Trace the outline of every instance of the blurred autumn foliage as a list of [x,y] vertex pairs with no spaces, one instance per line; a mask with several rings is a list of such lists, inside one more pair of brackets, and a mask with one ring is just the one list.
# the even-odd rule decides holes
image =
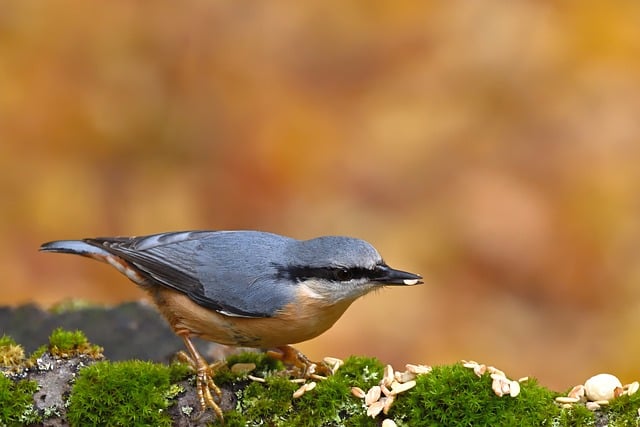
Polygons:
[[113,303],[143,297],[135,286],[108,267],[77,258],[37,253],[40,242],[101,235],[133,235],[181,229],[262,229],[305,239],[325,234],[353,235],[371,241],[391,265],[424,274],[425,286],[386,290],[357,302],[330,332],[300,347],[312,357],[370,354],[389,362],[451,363],[464,357],[498,365],[512,376],[533,375],[550,387],[567,388],[602,370],[614,373],[626,382],[639,378],[640,247],[640,3],[634,1],[410,2],[294,2],[206,1],[162,2],[54,0],[3,0],[0,10],[0,221],[1,305],[34,301],[46,306],[70,297]]

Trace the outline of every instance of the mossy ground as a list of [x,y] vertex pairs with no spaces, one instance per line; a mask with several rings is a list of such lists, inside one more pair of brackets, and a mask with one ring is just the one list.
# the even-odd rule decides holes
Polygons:
[[[375,419],[368,417],[362,400],[351,395],[351,388],[357,386],[365,390],[377,384],[383,376],[383,364],[374,358],[350,357],[335,374],[317,383],[315,388],[296,399],[291,396],[300,385],[291,381],[282,363],[261,353],[246,353],[228,357],[228,363],[218,371],[215,380],[223,389],[236,391],[237,407],[225,413],[226,426],[339,426],[356,427],[379,426],[382,415]],[[388,415],[400,426],[487,426],[492,425],[537,426],[575,426],[596,425],[596,416],[580,404],[564,410],[553,402],[558,394],[541,386],[534,380],[521,382],[521,393],[516,397],[497,397],[491,389],[491,380],[487,373],[479,378],[472,371],[459,364],[435,367],[431,373],[417,377],[415,388],[399,394]],[[174,397],[184,391],[177,383],[192,374],[184,364],[165,365],[138,361],[113,362],[103,361],[80,370],[69,396],[66,418],[71,425],[172,425],[168,412]],[[51,414],[39,413],[33,406],[33,395],[39,386],[33,381],[0,375],[0,425],[19,425],[40,422]],[[622,396],[600,411],[598,416],[607,420],[610,426],[640,426],[640,392],[632,396]],[[37,350],[40,354],[44,351],[56,352],[59,358],[82,351],[97,355],[99,349],[89,343],[81,332],[57,330],[52,333],[49,345]],[[18,362],[28,366],[35,356],[26,357],[12,338],[2,336],[0,340],[0,366],[3,372],[9,372]],[[246,373],[235,373],[229,368],[237,363],[252,363],[257,366],[250,375],[265,378],[265,382],[249,380]]]

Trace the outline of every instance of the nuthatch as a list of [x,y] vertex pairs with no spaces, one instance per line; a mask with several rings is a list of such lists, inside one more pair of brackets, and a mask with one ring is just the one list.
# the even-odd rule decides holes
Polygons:
[[210,406],[222,419],[222,412],[210,393],[222,394],[212,379],[213,371],[191,342],[190,337],[194,336],[226,345],[262,348],[279,348],[283,361],[308,369],[313,364],[303,355],[288,345],[316,337],[331,327],[355,299],[385,285],[413,285],[421,283],[422,276],[390,268],[368,242],[350,237],[328,236],[302,241],[270,233],[254,231],[185,231],[134,237],[95,238],[57,241],[43,244],[39,250],[82,255],[110,264],[149,293],[162,315],[166,318],[176,334],[182,337],[190,355],[189,361],[197,373],[197,393],[203,409]]

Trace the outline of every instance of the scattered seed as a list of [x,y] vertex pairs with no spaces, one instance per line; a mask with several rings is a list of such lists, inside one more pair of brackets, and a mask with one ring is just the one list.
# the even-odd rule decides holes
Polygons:
[[366,393],[365,400],[365,405],[369,406],[370,405],[379,400],[381,396],[381,387],[379,386],[374,386]]
[[498,397],[502,397],[504,393],[503,394],[502,387],[502,381],[498,378],[497,378],[492,381],[492,389],[494,392]]
[[310,382],[306,384],[306,391],[310,391],[314,389],[316,387],[317,383],[313,381],[310,381]]
[[381,427],[397,427],[397,424],[391,419],[387,419],[383,420]]
[[476,376],[480,377],[485,373],[487,369],[486,365],[482,364],[478,365],[476,365],[473,369],[474,372]]
[[336,373],[336,372],[344,363],[344,361],[338,358],[330,357],[326,357],[322,360],[328,365],[329,365],[332,373]]
[[428,374],[432,371],[432,367],[431,367],[427,365],[420,365],[406,364],[405,367],[407,371],[416,375]]
[[604,400],[598,400],[594,402],[598,404],[600,405],[603,406],[609,405],[609,400],[608,400],[602,399]]
[[627,390],[627,394],[630,396],[636,393],[640,388],[640,383],[637,381],[632,382],[634,383],[629,384]]
[[297,398],[301,397],[307,390],[307,384],[303,384],[303,385],[293,392],[292,396],[294,399]]
[[585,393],[588,399],[592,401],[605,400],[609,400],[615,397],[615,389],[618,387],[623,387],[619,379],[613,375],[609,374],[599,374],[590,378],[584,383],[585,389]]
[[595,411],[601,408],[601,407],[598,403],[594,402],[586,402],[585,407],[586,405],[586,408],[592,411]]
[[388,387],[388,385],[389,387],[394,379],[394,371],[392,366],[388,364],[388,365],[385,366],[384,373],[381,383]]
[[367,411],[367,416],[374,418],[384,409],[385,402],[384,402],[380,400],[375,402],[368,406]]
[[352,387],[351,390],[352,395],[353,395],[358,398],[362,398],[361,399],[365,398],[366,394],[361,388],[357,387]]
[[492,366],[489,366],[485,369],[492,374],[496,374],[506,378],[506,374],[502,371]]
[[264,378],[258,377],[251,375],[246,376],[251,380],[254,381],[264,383],[267,381]]
[[401,383],[395,382],[392,385],[391,395],[396,395],[400,393],[404,392],[416,386],[416,382],[417,381],[413,380],[405,383]]
[[312,374],[308,377],[319,381],[322,381],[328,379],[326,378],[328,377],[316,374]]
[[308,380],[304,378],[297,378],[296,379],[292,379],[288,380],[292,383],[299,384],[303,384]]
[[575,397],[560,396],[555,398],[555,401],[559,403],[569,404],[572,403],[576,403],[580,401],[580,399]]
[[387,386],[383,384],[380,386],[381,390],[382,394],[383,394],[388,397],[389,396],[391,395],[391,390],[389,390]]
[[521,382],[525,382],[529,380],[529,377],[527,376],[525,376],[520,378],[519,377],[518,382],[523,383]]
[[384,401],[383,413],[386,415],[387,415],[391,407],[391,406],[395,400],[395,396],[391,395],[391,396],[386,397]]
[[394,375],[395,380],[402,383],[405,382],[410,381],[416,378],[416,374],[412,372],[408,371],[402,372],[396,371]]
[[581,400],[586,397],[585,396],[585,387],[582,385],[575,385],[568,394],[568,397],[577,398]]
[[230,369],[232,373],[238,374],[247,373],[253,371],[256,367],[257,366],[253,363],[235,363]]
[[563,404],[560,406],[564,409],[571,409],[573,408],[573,404],[570,404],[566,403],[568,404]]
[[509,384],[510,391],[509,392],[509,393],[511,397],[515,397],[519,395],[521,390],[520,383],[517,381],[511,381]]

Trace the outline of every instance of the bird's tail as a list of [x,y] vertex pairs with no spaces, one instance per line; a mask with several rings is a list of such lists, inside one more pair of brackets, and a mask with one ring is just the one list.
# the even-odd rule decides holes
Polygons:
[[100,247],[81,240],[59,240],[45,243],[40,247],[40,251],[47,252],[67,253],[81,255],[105,262],[105,258],[110,255],[109,252]]

